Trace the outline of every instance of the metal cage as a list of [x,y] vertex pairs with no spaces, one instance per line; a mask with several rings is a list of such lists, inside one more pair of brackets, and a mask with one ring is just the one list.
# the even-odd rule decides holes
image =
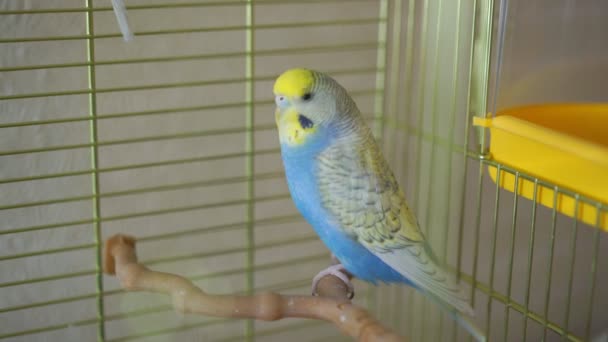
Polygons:
[[[462,0],[297,1],[257,0],[196,1],[127,1],[128,16],[136,37],[132,42],[123,42],[109,0],[0,1],[0,323],[0,341],[61,340],[91,340],[108,341],[197,339],[224,341],[338,340],[343,338],[330,324],[292,319],[270,323],[175,315],[167,299],[151,294],[121,292],[115,281],[101,274],[101,243],[117,231],[137,236],[141,261],[157,269],[183,274],[213,293],[251,293],[268,288],[285,293],[308,293],[311,278],[328,263],[329,254],[293,207],[284,181],[273,120],[271,94],[272,80],[287,67],[301,66],[323,70],[336,78],[350,91],[368,120],[438,256],[452,268],[471,291],[478,322],[492,340],[585,340],[606,335],[608,302],[607,237],[600,230],[600,217],[608,211],[606,205],[494,161],[488,153],[488,134],[472,126],[473,116],[485,117],[514,101],[501,97],[508,85],[503,75],[519,70],[512,63],[521,49],[514,26],[525,11],[537,14],[548,8],[563,9],[564,17],[552,16],[557,25],[568,25],[574,4],[566,0],[534,5],[522,1]],[[372,309],[379,319],[415,341],[467,340],[449,317],[408,288],[381,285],[376,287],[357,282],[357,303]],[[598,219],[594,228],[536,203],[537,192],[547,188],[576,201],[597,207]],[[488,165],[514,177],[516,185],[525,180],[535,184],[532,201],[502,189],[487,176]],[[606,25],[586,17],[596,24],[585,34],[602,33]],[[564,36],[565,44],[586,38],[574,33]]]

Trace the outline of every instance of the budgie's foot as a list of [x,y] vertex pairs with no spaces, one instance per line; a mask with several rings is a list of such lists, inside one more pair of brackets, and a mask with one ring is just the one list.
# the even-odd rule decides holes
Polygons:
[[312,287],[312,295],[317,297],[317,287],[320,280],[327,275],[332,275],[337,277],[344,282],[344,284],[348,287],[348,291],[347,295],[348,299],[352,299],[354,296],[354,287],[351,282],[349,278],[347,270],[343,266],[342,264],[336,264],[332,265],[321,271],[313,278]]

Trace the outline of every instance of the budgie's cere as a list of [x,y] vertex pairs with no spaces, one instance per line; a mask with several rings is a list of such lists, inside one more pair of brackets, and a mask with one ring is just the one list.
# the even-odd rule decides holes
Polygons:
[[363,118],[351,97],[335,80],[319,72],[303,69],[293,69],[285,72],[276,80],[274,87],[276,106],[275,117],[278,128],[282,155],[289,188],[297,208],[313,227],[323,241],[349,272],[360,279],[374,283],[379,282],[405,283],[420,290],[460,317],[457,312],[472,315],[473,311],[464,292],[436,262],[412,212],[408,207],[403,194]]

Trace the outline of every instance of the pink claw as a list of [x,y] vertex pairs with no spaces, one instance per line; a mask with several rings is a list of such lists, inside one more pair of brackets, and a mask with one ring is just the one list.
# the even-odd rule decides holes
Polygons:
[[347,294],[348,299],[352,299],[354,296],[354,287],[350,281],[349,277],[347,275],[347,271],[342,264],[335,264],[337,265],[332,265],[321,271],[313,278],[312,287],[312,296],[318,296],[317,289],[318,282],[326,275],[333,275],[339,278],[348,288],[348,296]]

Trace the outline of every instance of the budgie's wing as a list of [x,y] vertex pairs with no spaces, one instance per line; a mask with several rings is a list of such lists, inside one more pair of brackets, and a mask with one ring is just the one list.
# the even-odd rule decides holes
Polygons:
[[408,207],[403,193],[389,167],[369,131],[363,137],[353,141],[343,140],[321,153],[318,158],[318,183],[324,207],[337,218],[345,232],[357,240],[386,263],[403,275],[422,290],[464,313],[473,314],[465,294],[460,287],[437,263],[412,212]]

